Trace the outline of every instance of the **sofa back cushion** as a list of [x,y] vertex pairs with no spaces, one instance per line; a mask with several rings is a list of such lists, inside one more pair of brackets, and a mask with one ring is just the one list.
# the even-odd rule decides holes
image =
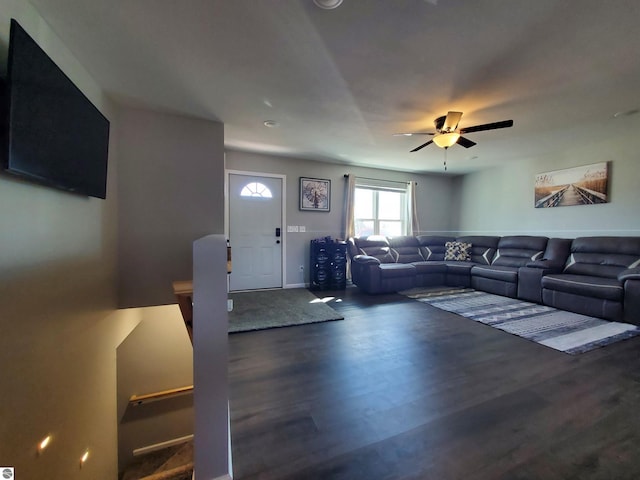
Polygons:
[[595,276],[609,278],[616,278],[619,273],[628,268],[634,268],[640,266],[640,237],[580,237],[573,240],[570,254],[564,269],[564,273],[571,274]]
[[412,236],[399,236],[397,237],[390,237],[388,240],[392,255],[396,258],[396,263],[403,263],[420,262],[425,260],[420,250],[420,245],[416,237]]
[[357,250],[356,254],[372,256],[378,259],[382,263],[395,263],[396,258],[391,250],[388,240],[385,236],[375,235],[371,235],[369,236],[353,238],[353,243]]
[[469,243],[472,245],[471,250],[471,256],[470,260],[475,263],[486,265],[490,265],[495,254],[500,237],[496,236],[462,236],[455,239],[459,242]]
[[497,266],[518,267],[525,266],[529,261],[543,259],[547,244],[548,238],[541,236],[506,236],[501,238],[498,244],[498,248],[492,264]]
[[564,264],[569,257],[572,241],[572,239],[564,238],[549,238],[544,254],[543,259]]
[[426,261],[443,261],[444,259],[446,248],[444,243],[456,240],[454,237],[421,235],[416,237],[419,243],[422,255]]

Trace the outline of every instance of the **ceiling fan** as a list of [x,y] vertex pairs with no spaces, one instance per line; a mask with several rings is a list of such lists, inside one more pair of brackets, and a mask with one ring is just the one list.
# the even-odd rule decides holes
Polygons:
[[481,131],[505,128],[513,126],[513,120],[508,120],[467,127],[458,129],[458,125],[463,113],[461,112],[449,111],[446,116],[440,116],[433,121],[437,132],[398,133],[393,135],[400,136],[427,135],[435,136],[433,139],[411,150],[411,152],[415,152],[433,143],[442,148],[446,149],[457,143],[467,149],[477,144],[466,138],[461,136],[461,134],[472,133]]

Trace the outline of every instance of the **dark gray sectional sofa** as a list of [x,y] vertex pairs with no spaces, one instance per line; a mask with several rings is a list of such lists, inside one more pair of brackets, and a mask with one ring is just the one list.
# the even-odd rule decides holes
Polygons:
[[434,286],[460,286],[548,305],[557,308],[615,321],[624,321],[640,325],[640,237],[586,237],[567,239],[520,235],[516,236],[470,236],[452,237],[442,236],[358,237],[349,239],[348,246],[353,284],[370,294],[395,292],[415,287]]

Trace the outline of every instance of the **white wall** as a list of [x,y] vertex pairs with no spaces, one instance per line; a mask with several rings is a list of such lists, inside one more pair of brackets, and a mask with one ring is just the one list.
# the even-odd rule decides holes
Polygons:
[[123,108],[120,117],[120,167],[118,197],[121,204],[127,207],[120,210],[118,227],[119,239],[119,304],[123,307],[145,306],[175,303],[171,285],[174,280],[187,280],[192,278],[192,244],[196,239],[211,233],[224,233],[224,155],[223,146],[224,126],[220,123],[167,114]]
[[[55,479],[117,478],[116,381],[115,348],[137,323],[135,319],[115,315],[116,297],[116,165],[117,137],[111,133],[107,200],[79,196],[0,175],[0,330],[0,386],[0,466],[15,466],[17,479]],[[116,121],[113,108],[103,97],[99,87],[29,4],[21,0],[0,0],[0,58],[6,59],[10,17],[16,18],[79,87],[112,122],[112,131]],[[36,444],[49,434],[54,438],[42,456],[36,456]],[[79,460],[86,448],[90,448],[90,457],[83,469],[79,469]]]
[[[600,135],[580,144],[573,144],[571,132],[566,135],[567,144],[564,148],[536,158],[525,158],[506,166],[468,175],[456,181],[457,194],[460,198],[458,229],[463,234],[536,234],[569,238],[594,235],[616,235],[635,236],[640,235],[640,162],[639,158],[640,144],[640,115],[623,117],[603,122]],[[534,209],[534,177],[539,173],[595,163],[610,161],[609,182],[610,203],[587,206],[578,206]]]
[[[344,174],[349,173],[366,177],[400,181],[414,180],[418,182],[417,190],[421,233],[450,233],[454,218],[451,206],[451,199],[453,194],[452,181],[450,177],[434,175],[419,175],[386,170],[365,168],[323,163],[314,161],[237,151],[226,151],[226,169],[235,170],[286,175],[286,222],[283,226],[286,261],[285,286],[298,286],[309,281],[309,244],[312,239],[327,236],[341,239],[344,214],[344,193],[345,183]],[[331,199],[330,212],[312,212],[299,210],[299,177],[323,178],[331,180]],[[306,233],[286,233],[286,225],[306,226]],[[300,265],[304,266],[304,272],[300,272]]]

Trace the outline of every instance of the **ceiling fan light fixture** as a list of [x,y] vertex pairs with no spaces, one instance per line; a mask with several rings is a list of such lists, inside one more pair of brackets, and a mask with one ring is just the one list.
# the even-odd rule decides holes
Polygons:
[[450,132],[446,133],[442,133],[434,136],[433,141],[438,147],[444,148],[448,148],[455,144],[458,140],[460,138],[460,134],[456,132]]

